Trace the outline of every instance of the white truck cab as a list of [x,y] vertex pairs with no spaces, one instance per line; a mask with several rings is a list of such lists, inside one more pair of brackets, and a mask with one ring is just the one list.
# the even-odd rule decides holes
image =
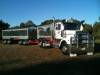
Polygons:
[[46,40],[48,41],[44,40],[47,42],[43,42],[44,46],[49,43],[49,47],[50,46],[56,47],[55,46],[59,47],[59,49],[60,49],[62,53],[66,55],[67,54],[71,56],[76,56],[78,54],[83,53],[87,53],[87,55],[93,55],[94,47],[94,41],[92,35],[91,35],[88,33],[83,31],[83,26],[81,22],[80,23],[76,23],[72,21],[64,23],[60,22],[57,22],[51,25],[54,25],[50,27],[52,27],[51,30],[53,31],[51,31],[53,35],[50,36],[52,36],[52,40],[51,41],[49,40],[50,41]]

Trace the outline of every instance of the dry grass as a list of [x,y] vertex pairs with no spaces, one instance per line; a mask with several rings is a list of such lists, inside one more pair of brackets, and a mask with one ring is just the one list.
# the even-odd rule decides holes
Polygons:
[[59,49],[54,49],[56,48],[50,49],[44,49],[34,45],[29,46],[17,45],[18,44],[12,45],[8,45],[0,44],[0,71],[5,70],[3,71],[15,69],[18,68],[20,68],[34,64],[38,64],[39,63],[51,61],[62,60],[66,59],[67,57],[62,54]]
[[[49,48],[44,49],[39,47],[40,46],[31,45],[27,46],[19,45],[15,44],[11,45],[0,44],[0,73],[5,73],[6,70],[7,75],[9,71],[10,75],[20,75],[18,74],[23,75],[21,74],[26,75],[34,75],[36,72],[36,75],[39,74],[37,75],[43,74],[43,75],[45,74],[52,75],[52,73],[54,73],[53,75],[57,74],[58,75],[74,75],[72,74],[77,75],[92,75],[90,74],[94,75],[98,72],[100,71],[96,70],[97,67],[100,67],[100,53],[97,53],[93,56],[87,56],[85,55],[72,58],[70,58],[67,56],[63,55],[59,49],[55,48],[51,48],[47,49]],[[96,49],[99,50],[100,50],[100,44],[98,44]],[[0,75],[4,75],[2,74],[0,74]],[[54,63],[51,63],[52,62]]]

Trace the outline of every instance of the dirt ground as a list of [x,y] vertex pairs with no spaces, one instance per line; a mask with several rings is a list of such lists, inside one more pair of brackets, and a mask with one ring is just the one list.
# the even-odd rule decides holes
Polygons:
[[45,49],[38,47],[40,46],[32,45],[27,46],[19,45],[15,44],[11,45],[0,44],[0,75],[6,74],[6,75],[10,74],[8,75],[35,75],[39,74],[38,75],[42,74],[49,75],[57,75],[55,74],[60,75],[98,75],[96,74],[100,72],[100,55],[99,48],[100,50],[100,45],[95,45],[98,47],[94,48],[97,50],[93,56],[81,55],[82,56],[72,57],[72,58],[68,56],[63,55],[59,49],[55,48],[45,48]]

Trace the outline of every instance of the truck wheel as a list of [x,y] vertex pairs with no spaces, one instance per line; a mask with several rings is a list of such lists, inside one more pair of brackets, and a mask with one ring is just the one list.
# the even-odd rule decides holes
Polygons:
[[7,44],[7,41],[5,40],[2,42],[5,44]]
[[68,45],[62,45],[61,50],[64,55],[69,55],[71,57],[76,57],[78,55],[75,53],[71,53],[70,49]]
[[20,45],[22,45],[22,41],[21,40],[17,43]]
[[7,44],[10,44],[12,42],[9,40],[8,39]]
[[42,42],[41,43],[40,41],[39,46],[42,47],[42,44],[41,46]]
[[64,55],[68,55],[69,53],[69,49],[67,45],[62,45],[61,50]]
[[40,46],[41,48],[45,48],[45,43],[44,42],[40,42]]
[[27,41],[23,41],[23,43],[22,41],[23,45],[27,45]]

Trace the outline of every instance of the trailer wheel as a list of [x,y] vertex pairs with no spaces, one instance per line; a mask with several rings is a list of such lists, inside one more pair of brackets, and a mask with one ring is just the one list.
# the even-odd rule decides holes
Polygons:
[[40,47],[43,48],[43,43],[42,40],[39,44]]
[[41,43],[40,41],[39,46],[42,47],[42,44],[41,46],[42,42]]
[[18,41],[18,44],[21,45],[22,45],[22,40]]
[[2,41],[4,42],[2,43],[7,44],[7,41],[5,40]]
[[22,41],[23,45],[27,45],[27,41],[23,41],[23,43]]
[[43,42],[40,42],[40,46],[41,48],[45,48],[45,42],[41,41]]
[[11,41],[9,40],[8,39],[7,44],[11,44]]

